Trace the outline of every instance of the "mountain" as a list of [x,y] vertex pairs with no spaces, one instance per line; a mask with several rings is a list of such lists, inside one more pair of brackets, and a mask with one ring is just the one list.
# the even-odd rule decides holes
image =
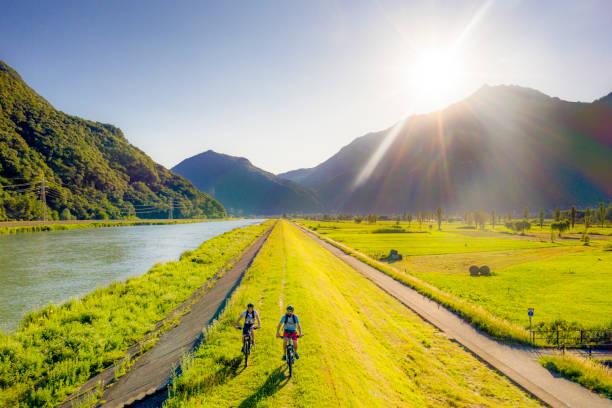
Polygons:
[[321,208],[317,197],[309,190],[296,183],[276,176],[254,166],[245,158],[230,156],[209,150],[185,160],[171,169],[189,180],[199,189],[212,195],[224,205],[230,213],[240,214],[272,215],[287,212],[304,212],[308,213],[317,211]]
[[199,191],[188,181],[156,163],[143,152],[129,143],[119,129],[111,125],[83,119],[60,112],[28,86],[12,68],[0,60],[0,220],[11,219],[31,220],[42,216],[39,196],[43,175],[46,183],[46,200],[50,218],[103,219],[137,215],[142,218],[168,217],[170,199],[175,206],[174,215],[178,217],[222,217],[226,214],[223,206],[208,195]]
[[571,205],[591,206],[601,201],[609,201],[612,194],[612,95],[591,103],[567,102],[532,89],[515,86],[484,86],[466,99],[437,112],[412,116],[388,129],[358,138],[327,160],[314,168],[278,175],[295,181],[315,191],[329,212],[378,213],[401,213],[405,211],[431,211],[440,205],[447,211],[523,209],[526,205],[533,211],[539,208],[567,207]]

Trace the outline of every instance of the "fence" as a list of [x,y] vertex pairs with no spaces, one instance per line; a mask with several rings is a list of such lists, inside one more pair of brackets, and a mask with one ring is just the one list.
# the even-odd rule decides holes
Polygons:
[[607,347],[612,347],[612,329],[553,329],[551,330],[531,330],[531,339],[534,344],[538,340],[543,340],[550,344],[559,348],[574,347],[588,348]]

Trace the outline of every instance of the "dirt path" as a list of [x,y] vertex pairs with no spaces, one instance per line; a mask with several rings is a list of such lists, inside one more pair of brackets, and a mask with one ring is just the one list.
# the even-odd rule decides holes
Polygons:
[[[167,387],[175,373],[179,372],[181,360],[184,354],[193,350],[203,339],[202,330],[214,320],[223,308],[226,300],[238,285],[242,277],[267,239],[275,225],[273,225],[246,250],[241,254],[239,259],[218,279],[203,286],[205,292],[189,306],[187,313],[180,316],[178,324],[161,335],[155,346],[148,350],[137,360],[128,373],[122,376],[109,387],[104,389],[99,401],[104,401],[102,406],[111,408],[129,406],[136,406],[145,407],[160,406],[167,397]],[[89,381],[95,383],[105,378],[109,380],[113,380],[114,374],[112,368],[107,370]],[[59,407],[70,407],[70,401]]]
[[299,227],[333,254],[364,275],[419,315],[445,333],[445,335],[461,344],[491,366],[504,374],[518,385],[552,407],[567,407],[588,408],[612,407],[612,400],[604,398],[575,383],[553,375],[538,363],[538,359],[542,354],[542,350],[525,347],[511,346],[495,341],[473,327],[456,315],[438,304],[374,268],[349,255],[306,230]]

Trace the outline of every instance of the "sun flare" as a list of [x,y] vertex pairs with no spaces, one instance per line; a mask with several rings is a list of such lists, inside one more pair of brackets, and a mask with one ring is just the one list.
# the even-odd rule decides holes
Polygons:
[[456,87],[460,77],[461,68],[458,59],[454,56],[452,52],[442,49],[432,49],[422,52],[411,64],[408,70],[409,84],[410,88],[419,95],[419,97],[430,99],[432,101],[442,100]]

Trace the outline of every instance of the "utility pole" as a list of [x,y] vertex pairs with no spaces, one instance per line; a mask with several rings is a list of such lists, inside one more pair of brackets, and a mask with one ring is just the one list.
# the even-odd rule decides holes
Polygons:
[[45,179],[44,172],[42,172],[41,175],[41,190],[40,194],[42,219],[43,223],[47,223],[47,215],[46,196],[46,192]]
[[173,199],[174,198],[170,197],[170,202],[169,206],[170,204],[169,215],[169,219],[172,220],[173,218]]

